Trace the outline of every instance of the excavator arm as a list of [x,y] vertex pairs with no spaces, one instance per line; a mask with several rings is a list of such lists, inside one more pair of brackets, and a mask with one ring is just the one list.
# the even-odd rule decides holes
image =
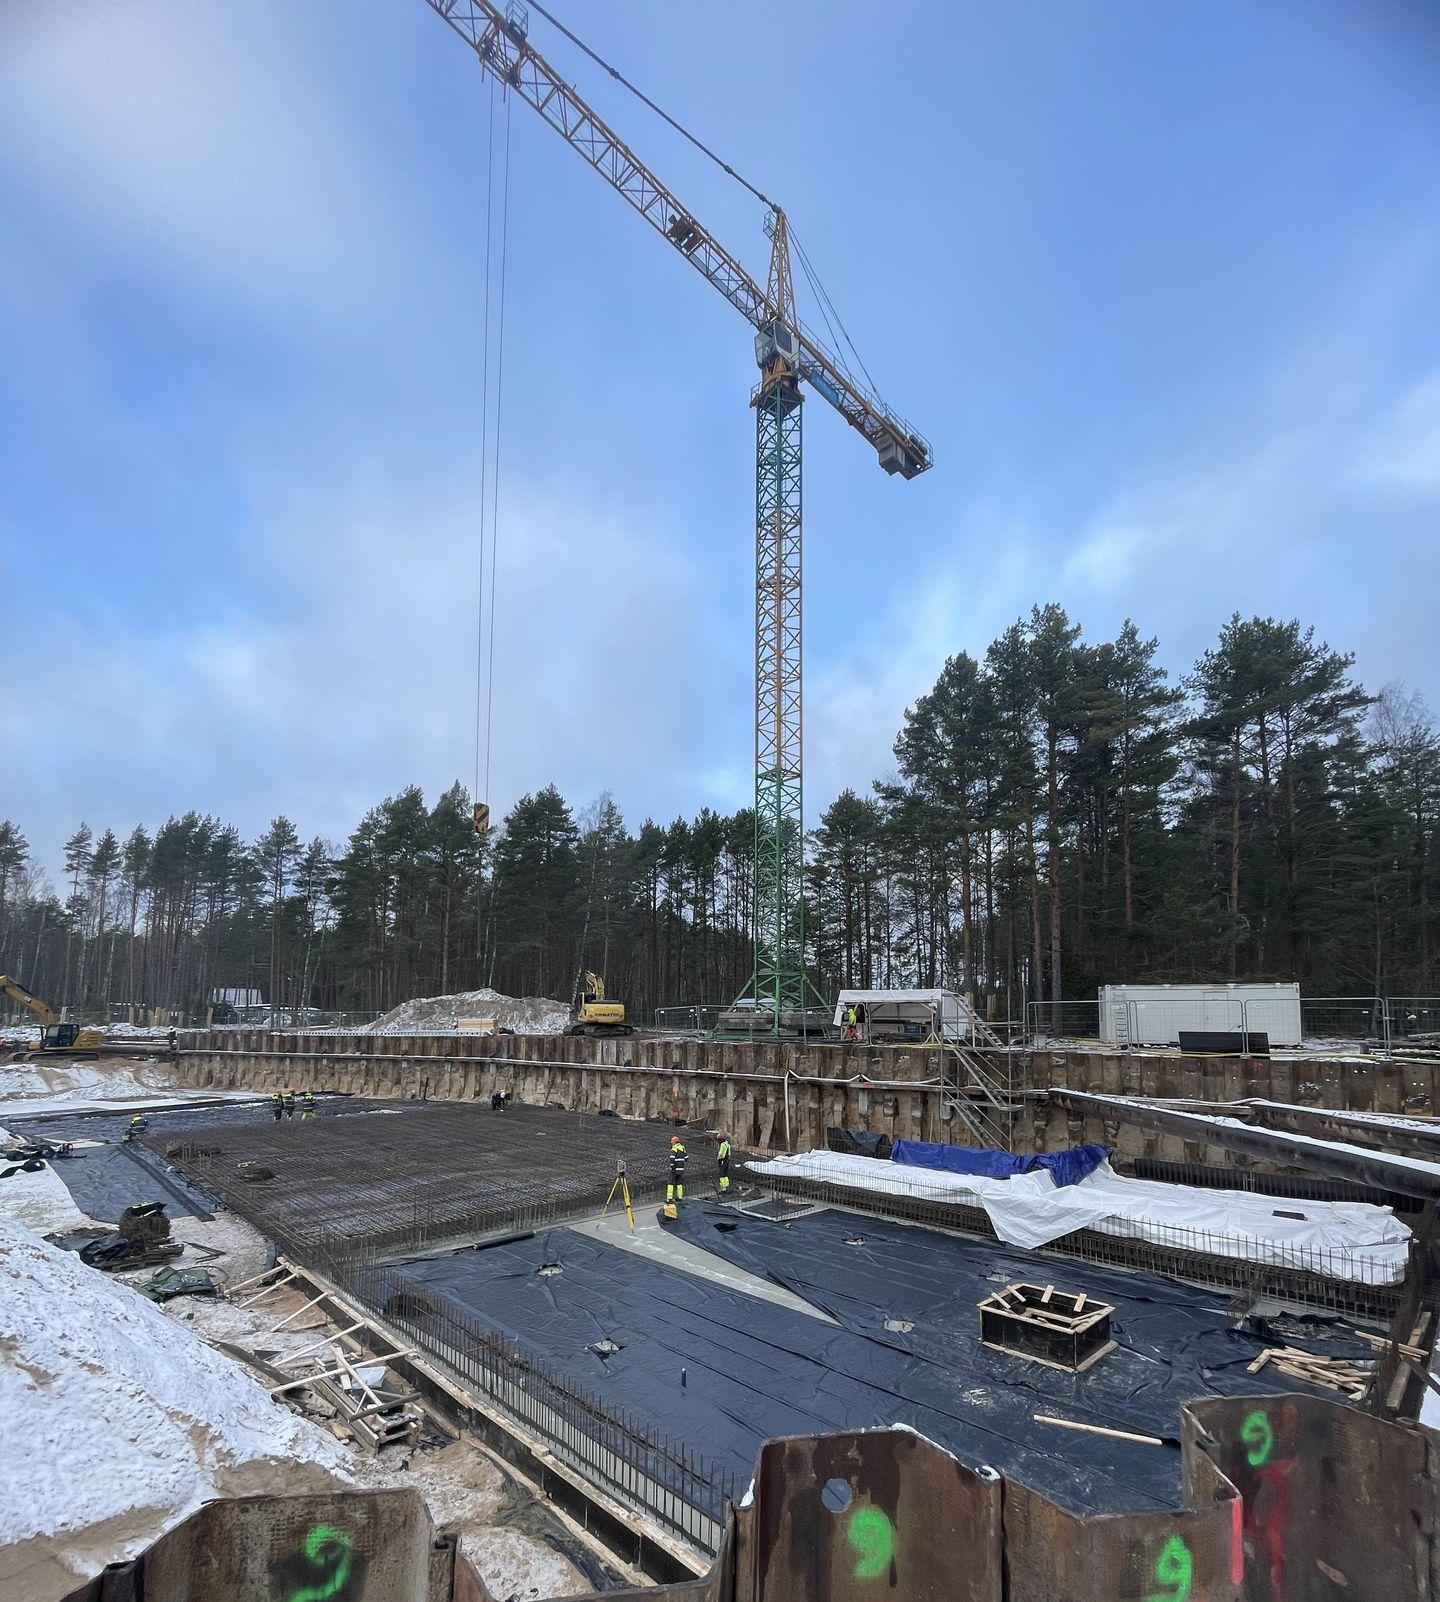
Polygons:
[[43,1026],[48,1027],[58,1023],[58,1014],[50,1005],[32,992],[17,980],[6,975],[0,975],[0,992],[35,1014]]
[[585,975],[585,982],[588,999],[597,1002],[602,1002],[605,998],[605,988],[603,978],[592,971],[587,971]]

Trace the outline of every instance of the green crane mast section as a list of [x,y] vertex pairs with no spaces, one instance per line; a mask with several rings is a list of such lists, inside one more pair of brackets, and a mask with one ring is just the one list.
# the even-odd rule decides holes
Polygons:
[[777,1033],[806,1006],[803,894],[802,380],[826,399],[872,445],[885,471],[910,479],[932,466],[931,446],[801,325],[795,307],[786,214],[772,203],[766,222],[772,257],[764,290],[528,42],[528,13],[512,0],[504,11],[487,0],[425,0],[471,46],[496,81],[532,106],[624,199],[746,318],[754,330],[760,381],[751,399],[756,413],[755,802],[754,970],[745,994],[755,1010],[757,1031]]

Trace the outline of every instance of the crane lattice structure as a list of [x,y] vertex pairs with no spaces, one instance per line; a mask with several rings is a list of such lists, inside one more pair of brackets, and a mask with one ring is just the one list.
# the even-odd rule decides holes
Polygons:
[[743,315],[755,331],[755,353],[761,376],[751,401],[756,412],[755,819],[754,972],[747,994],[774,1033],[805,1004],[803,885],[802,380],[829,402],[872,445],[885,472],[911,479],[933,465],[930,445],[802,325],[795,309],[789,235],[785,212],[772,203],[765,223],[772,247],[764,289],[528,42],[528,13],[514,0],[503,11],[489,0],[426,0],[469,45],[496,80],[534,108],[641,216]]

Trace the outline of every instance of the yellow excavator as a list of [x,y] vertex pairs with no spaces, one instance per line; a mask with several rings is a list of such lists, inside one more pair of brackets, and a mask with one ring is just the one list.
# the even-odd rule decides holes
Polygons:
[[38,1047],[18,1049],[10,1054],[15,1059],[65,1053],[69,1055],[98,1052],[103,1046],[103,1035],[100,1030],[82,1027],[72,1022],[61,1022],[54,1008],[32,992],[18,980],[0,973],[0,993],[25,1007],[38,1017],[41,1027],[41,1039]]
[[634,1028],[626,1022],[624,1003],[607,999],[603,977],[588,970],[584,976],[584,988],[576,1015],[568,1031],[573,1036],[631,1035]]

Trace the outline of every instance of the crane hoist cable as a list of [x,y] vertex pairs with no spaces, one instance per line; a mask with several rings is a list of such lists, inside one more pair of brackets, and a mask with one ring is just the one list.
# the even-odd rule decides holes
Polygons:
[[771,200],[616,69],[535,0],[527,0],[529,7],[543,17],[574,45],[715,164],[773,211],[779,208]]
[[479,533],[476,590],[474,775],[472,801],[481,800],[484,636],[485,608],[485,573],[488,443],[490,268],[491,257],[495,79],[487,75],[488,90],[487,151],[485,197],[485,242],[483,283],[482,386],[482,419],[480,449]]
[[498,514],[500,481],[506,287],[508,255],[508,196],[509,186],[511,99],[505,94],[505,132],[500,225],[500,272],[497,321],[497,364],[495,388],[494,460],[491,478],[490,559],[487,686],[485,729],[484,801],[489,804],[493,713],[498,536]]
[[[477,570],[474,798],[489,804],[492,740],[499,493],[506,271],[508,258],[508,205],[511,110],[510,96],[501,90],[504,106],[500,185],[497,263],[495,213],[495,80],[489,76],[490,90],[483,295],[480,531]],[[492,300],[495,304],[496,356],[493,385],[491,375]],[[491,429],[491,392],[494,396],[494,425]],[[498,272],[498,291],[492,290]]]

